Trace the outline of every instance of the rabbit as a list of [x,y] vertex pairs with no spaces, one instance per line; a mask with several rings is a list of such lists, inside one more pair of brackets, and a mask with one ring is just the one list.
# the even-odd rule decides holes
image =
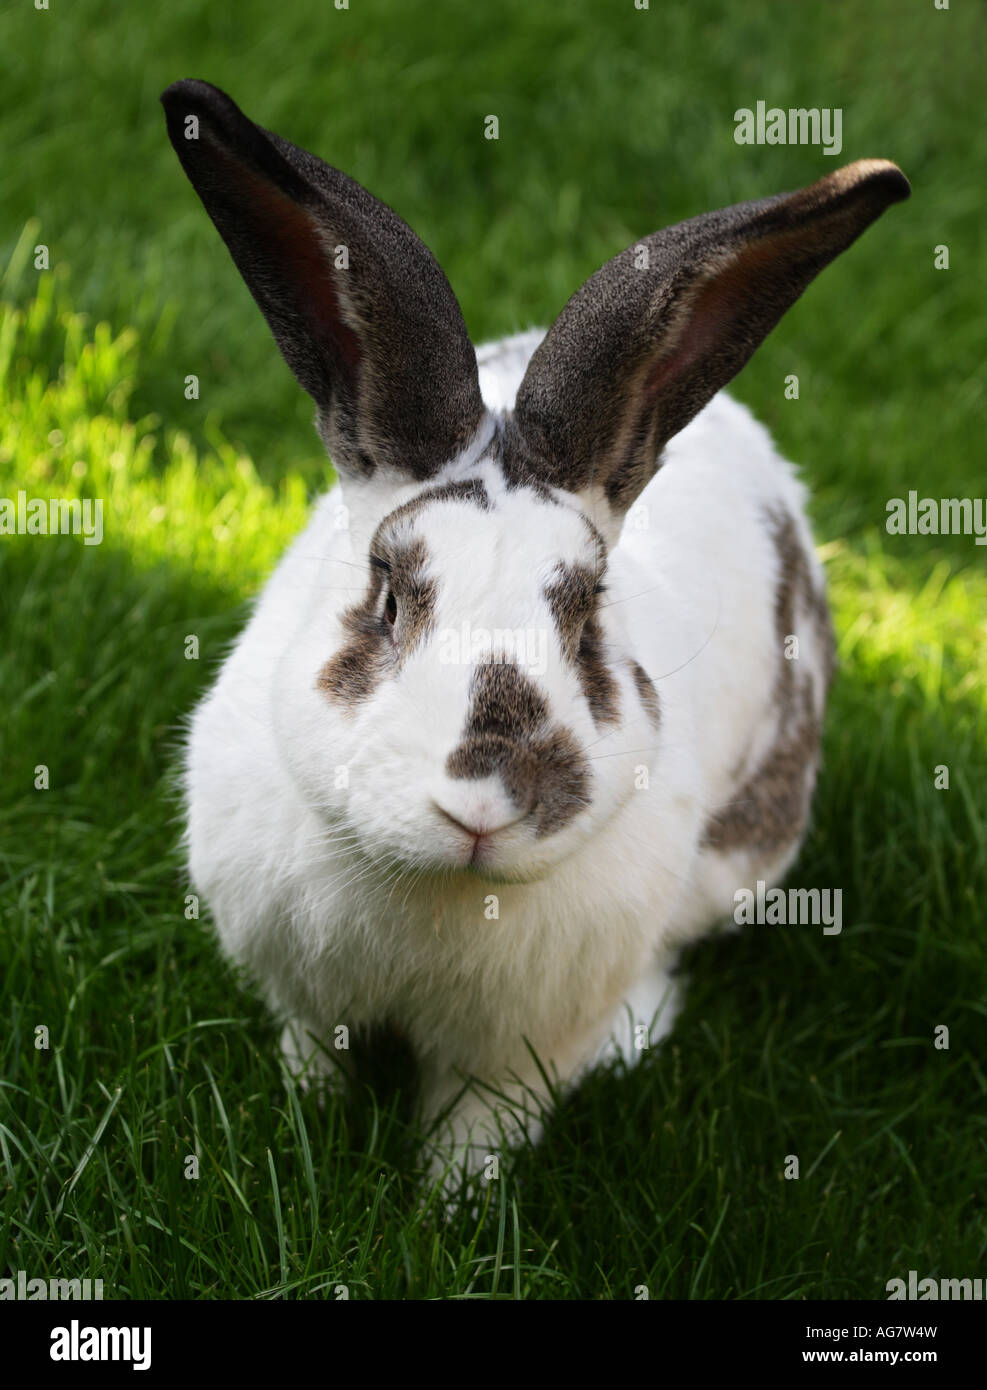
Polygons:
[[831,173],[804,189],[707,213],[645,237],[590,276],[550,327],[473,349],[457,299],[435,258],[404,221],[345,174],[250,121],[220,89],[187,79],[162,94],[171,142],[300,384],[316,401],[316,426],[339,477],[269,579],[244,630],[191,719],[183,763],[190,878],[211,909],[223,951],[258,983],[283,1027],[281,1050],[291,1070],[344,1085],[359,1038],[392,1027],[414,1052],[434,1174],[482,1174],[489,1155],[525,1136],[535,1143],[553,1101],[602,1060],[634,1062],[669,1033],[679,1005],[681,949],[731,919],[738,890],[782,879],[806,834],[835,649],[824,583],[806,517],[806,490],[759,422],[721,390],[817,274],[910,186],[893,162],[867,158]]

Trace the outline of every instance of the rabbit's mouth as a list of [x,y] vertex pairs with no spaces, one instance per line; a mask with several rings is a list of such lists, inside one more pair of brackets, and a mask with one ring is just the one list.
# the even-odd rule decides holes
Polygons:
[[437,806],[434,811],[435,829],[441,837],[440,845],[433,842],[431,852],[436,869],[447,881],[450,875],[465,881],[479,881],[497,885],[535,883],[545,878],[557,869],[560,859],[565,859],[574,847],[571,841],[564,847],[556,837],[541,837],[538,832],[538,807],[533,808],[496,827],[480,832],[478,824],[469,827],[442,813]]
[[433,799],[430,807],[443,827],[443,838],[449,838],[455,863],[462,868],[482,871],[497,864],[502,857],[502,851],[508,841],[517,842],[519,836],[508,833],[529,819],[527,810],[517,815],[510,811],[498,815],[489,813],[467,816],[461,813],[457,815]]

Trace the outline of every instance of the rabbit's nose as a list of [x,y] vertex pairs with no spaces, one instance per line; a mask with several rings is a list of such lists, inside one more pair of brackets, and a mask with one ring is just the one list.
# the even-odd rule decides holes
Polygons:
[[494,835],[499,831],[517,823],[524,818],[526,813],[519,815],[513,812],[498,816],[493,814],[483,815],[472,813],[467,821],[452,813],[433,799],[431,804],[443,820],[477,840]]

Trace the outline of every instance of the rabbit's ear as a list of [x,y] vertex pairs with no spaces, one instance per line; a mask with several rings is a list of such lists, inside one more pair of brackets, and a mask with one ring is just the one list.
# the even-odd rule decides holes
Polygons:
[[742,367],[810,281],[892,203],[909,196],[909,184],[895,164],[866,159],[841,169],[801,191],[743,204],[700,216],[652,235],[607,263],[573,296],[533,356],[517,396],[515,413],[503,443],[505,467],[577,493],[599,490],[613,514],[622,514],[655,473],[662,448]]
[[229,97],[208,83],[190,80],[175,83],[162,94],[170,137],[184,169],[220,233],[298,381],[316,400],[318,427],[340,471],[365,477],[383,470],[403,480],[429,478],[472,439],[483,411],[475,356],[457,300],[438,262],[406,223],[349,177],[247,119]]

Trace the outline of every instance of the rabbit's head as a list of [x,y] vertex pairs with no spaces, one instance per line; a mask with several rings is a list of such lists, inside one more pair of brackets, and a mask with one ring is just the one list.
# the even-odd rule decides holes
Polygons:
[[433,255],[398,216],[343,173],[250,122],[227,96],[206,83],[185,80],[163,96],[172,143],[299,381],[317,403],[317,425],[341,480],[343,541],[329,554],[308,557],[318,578],[299,598],[298,630],[274,676],[273,715],[285,761],[316,813],[373,857],[427,868],[472,869],[494,878],[534,878],[597,831],[635,791],[635,769],[650,766],[660,742],[661,708],[657,690],[633,657],[635,644],[621,604],[608,601],[607,562],[627,511],[659,466],[663,447],[739,369],[811,279],[909,186],[898,168],[884,161],[860,161],[803,190],[710,213],[648,237],[599,270],[568,304],[530,361],[512,412],[493,414],[481,399],[476,358],[457,300]]

